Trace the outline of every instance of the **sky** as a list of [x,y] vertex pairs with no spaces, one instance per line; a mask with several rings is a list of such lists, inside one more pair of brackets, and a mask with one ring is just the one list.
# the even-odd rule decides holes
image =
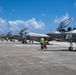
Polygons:
[[76,0],[0,0],[0,34],[6,34],[10,31],[12,31],[13,34],[18,33],[20,29],[24,28],[25,27],[29,28],[25,31],[29,32],[44,33],[44,34],[49,32],[51,31],[55,31],[60,23],[61,22],[66,19],[70,17],[73,18],[73,19],[69,26],[74,28],[75,26],[76,28]]

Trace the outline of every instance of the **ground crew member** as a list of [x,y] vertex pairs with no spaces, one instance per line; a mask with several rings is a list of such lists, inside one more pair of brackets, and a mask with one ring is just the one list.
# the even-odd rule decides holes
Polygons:
[[45,40],[44,43],[44,48],[47,49],[46,42]]
[[44,38],[40,38],[41,49],[45,48],[44,47]]
[[6,41],[8,41],[8,37],[6,37]]

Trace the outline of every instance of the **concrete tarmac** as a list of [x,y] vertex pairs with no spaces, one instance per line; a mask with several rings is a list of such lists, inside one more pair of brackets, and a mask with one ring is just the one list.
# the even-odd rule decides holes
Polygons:
[[50,45],[46,46],[49,48],[45,49],[40,49],[40,45],[38,44],[22,44],[18,42],[13,43],[9,42],[0,42],[0,75],[76,75],[76,53],[75,46],[76,46],[74,43],[74,51],[70,51],[68,50],[69,44],[70,43],[64,42],[57,42],[53,41],[55,42],[50,42]]

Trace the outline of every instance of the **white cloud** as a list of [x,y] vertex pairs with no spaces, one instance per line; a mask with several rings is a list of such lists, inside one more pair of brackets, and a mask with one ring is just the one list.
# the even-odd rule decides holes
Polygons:
[[33,18],[27,21],[25,21],[25,25],[28,27],[32,28],[39,29],[43,28],[45,25],[42,21],[37,22],[35,19],[36,18]]
[[17,21],[9,21],[7,22],[11,25],[16,25],[17,26],[21,24],[24,24],[24,21],[20,20],[15,20]]
[[33,19],[32,17],[32,19],[25,21],[20,20],[12,21],[8,21],[8,22],[11,26],[16,27],[22,25],[30,28],[39,29],[45,26],[43,22],[41,21],[37,22],[34,17]]
[[20,27],[24,25],[24,21],[20,20],[15,20],[17,21],[8,21],[9,26],[10,28],[9,29],[13,31],[21,30],[20,29]]
[[7,31],[5,30],[9,27],[7,27],[7,23],[4,19],[0,18],[0,32],[2,32]]
[[4,19],[0,18],[0,26],[3,25],[7,24],[6,23],[6,21]]
[[11,30],[15,32],[16,32],[21,29],[21,28],[26,27],[34,29],[40,29],[44,27],[46,25],[41,21],[39,21],[39,22],[34,19],[36,18],[33,18],[29,20],[23,21],[24,20],[20,20],[10,21],[12,20],[8,21],[3,20],[5,19],[0,18],[0,31],[1,33],[4,32],[2,33],[7,32]]
[[54,19],[53,24],[57,24],[66,19],[69,18],[68,13],[66,13],[66,14],[59,18],[57,17]]

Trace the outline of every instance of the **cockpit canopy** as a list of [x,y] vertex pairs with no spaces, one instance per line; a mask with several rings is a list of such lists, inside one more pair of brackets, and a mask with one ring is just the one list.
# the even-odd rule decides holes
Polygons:
[[68,18],[68,19],[62,21],[59,26],[58,25],[57,31],[61,31],[62,30],[70,24],[72,20],[72,18]]

